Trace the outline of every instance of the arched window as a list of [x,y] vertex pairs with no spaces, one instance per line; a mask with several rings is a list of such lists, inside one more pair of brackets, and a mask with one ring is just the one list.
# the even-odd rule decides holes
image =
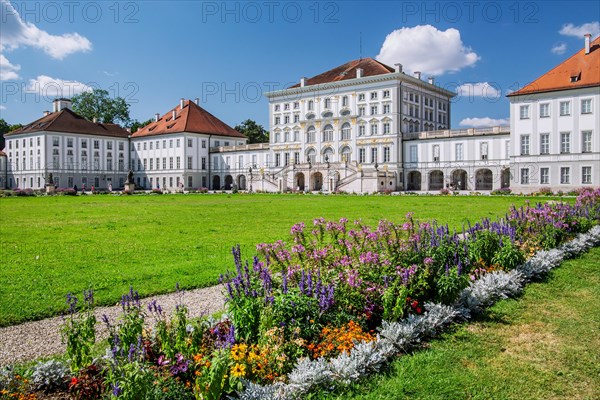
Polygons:
[[313,164],[316,162],[316,153],[315,149],[312,148],[308,150],[307,155],[307,161],[308,161]]
[[340,161],[345,162],[350,162],[351,160],[351,149],[347,146],[345,146],[341,151],[341,157]]
[[325,162],[329,161],[329,162],[333,161],[333,157],[334,153],[333,149],[329,147],[328,147],[322,152],[323,162]]
[[324,142],[333,141],[333,128],[331,125],[327,125],[324,127],[323,134],[323,140]]
[[351,128],[349,123],[345,123],[342,125],[341,134],[341,140],[350,140],[351,138]]

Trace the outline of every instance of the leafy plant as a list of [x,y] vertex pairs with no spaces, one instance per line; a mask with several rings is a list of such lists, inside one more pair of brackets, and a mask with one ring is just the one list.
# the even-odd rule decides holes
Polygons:
[[93,312],[93,306],[94,298],[92,289],[83,292],[84,301],[82,307],[78,312],[77,308],[78,298],[70,293],[66,297],[67,304],[69,307],[69,312],[63,323],[61,330],[61,335],[63,342],[66,342],[66,353],[70,361],[70,367],[73,372],[77,372],[80,369],[91,364],[92,360],[92,348],[95,342],[95,330],[96,318]]

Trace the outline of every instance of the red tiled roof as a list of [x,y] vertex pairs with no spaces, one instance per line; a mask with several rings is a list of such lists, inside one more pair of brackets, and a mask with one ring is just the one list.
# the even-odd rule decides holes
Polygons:
[[[134,137],[140,137],[183,132],[199,133],[242,138],[247,137],[235,130],[202,108],[192,101],[186,99],[183,109],[178,105],[160,118],[157,122],[153,122],[140,129],[131,136]],[[176,119],[172,121],[172,112],[176,110]]]
[[[600,86],[600,36],[590,44],[590,53],[585,55],[585,48],[579,51],[571,57],[554,68],[519,90],[509,94],[508,97],[521,95],[588,87]],[[577,81],[572,82],[572,77],[576,77]]]
[[129,134],[124,128],[116,124],[109,124],[95,123],[87,120],[69,109],[66,108],[58,112],[53,112],[29,124],[8,133],[5,136],[37,132],[41,132],[48,131],[106,136],[126,138]]
[[[325,72],[315,76],[306,80],[305,86],[315,85],[352,79],[356,79],[356,68],[362,68],[363,72],[362,76],[365,77],[391,73],[396,71],[394,69],[371,58],[365,58],[351,61]],[[300,84],[296,84],[289,88],[295,88],[300,87]]]

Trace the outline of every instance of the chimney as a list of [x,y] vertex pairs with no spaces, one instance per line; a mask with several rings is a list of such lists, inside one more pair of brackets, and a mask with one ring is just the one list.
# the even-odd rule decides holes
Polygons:
[[97,123],[97,117],[94,117],[93,119],[93,123]]
[[589,33],[584,35],[585,49],[585,53],[586,55],[590,53],[590,47],[591,37],[591,33],[590,35]]
[[71,101],[70,99],[62,98],[58,98],[53,101],[53,112],[57,112],[62,110],[63,109],[68,108],[66,109],[71,109]]
[[395,72],[398,73],[402,73],[403,71],[403,65],[399,63],[396,63],[395,66]]
[[184,98],[181,98],[180,101],[180,109],[183,109],[184,107],[184,102],[185,102]]
[[302,77],[300,80],[300,87],[305,87],[306,85],[306,77]]
[[158,122],[160,118],[160,117],[159,113],[155,113],[155,122]]
[[363,69],[361,68],[357,68],[356,71],[356,78],[362,78],[363,76]]
[[44,111],[43,114],[45,116],[49,115],[50,113],[50,111]]
[[428,83],[432,85],[434,84],[434,77],[428,77]]
[[198,105],[199,105],[199,98],[195,98],[195,104]]
[[172,120],[174,121],[176,119],[177,115],[176,110],[173,110],[172,113]]
[[420,71],[416,71],[415,70],[414,75],[415,78],[420,80],[421,78],[421,73]]

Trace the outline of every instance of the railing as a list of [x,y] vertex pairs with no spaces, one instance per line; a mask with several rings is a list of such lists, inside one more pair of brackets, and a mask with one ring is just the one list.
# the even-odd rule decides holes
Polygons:
[[238,145],[230,146],[226,146],[210,147],[209,151],[212,153],[227,152],[239,151],[262,150],[269,150],[269,143],[256,143],[254,144]]
[[510,126],[494,126],[496,127],[477,128],[446,130],[426,131],[406,133],[403,134],[403,139],[408,140],[421,139],[462,136],[479,136],[495,134],[506,134],[510,133]]

